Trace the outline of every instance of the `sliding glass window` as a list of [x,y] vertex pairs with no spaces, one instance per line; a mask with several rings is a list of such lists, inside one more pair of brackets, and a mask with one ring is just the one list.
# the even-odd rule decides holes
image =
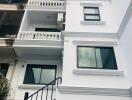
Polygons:
[[117,69],[117,66],[115,56],[114,51],[112,47],[83,47],[79,46],[78,48],[77,46],[77,62],[78,68],[86,68],[101,69]]
[[27,67],[25,75],[24,82],[22,83],[27,84],[47,84],[54,80],[56,77],[56,65],[38,65],[28,64]]

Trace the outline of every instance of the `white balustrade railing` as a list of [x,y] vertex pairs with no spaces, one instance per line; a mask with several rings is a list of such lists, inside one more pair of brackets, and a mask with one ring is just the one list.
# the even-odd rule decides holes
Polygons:
[[53,0],[29,0],[27,5],[27,9],[28,8],[32,7],[30,8],[34,7],[33,8],[35,7],[36,8],[42,8],[55,9],[65,9],[65,1]]
[[61,32],[35,32],[27,31],[23,31],[19,33],[17,39],[26,40],[44,40],[57,41],[61,41]]

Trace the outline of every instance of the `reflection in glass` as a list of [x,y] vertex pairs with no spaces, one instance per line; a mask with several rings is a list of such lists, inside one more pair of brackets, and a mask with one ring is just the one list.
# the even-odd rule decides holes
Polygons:
[[54,80],[56,76],[56,65],[36,65],[28,64],[27,67],[25,75],[24,82],[22,83],[27,84],[47,84]]
[[87,68],[94,68],[109,69],[117,69],[117,66],[115,57],[114,52],[112,47],[78,47],[78,67]]

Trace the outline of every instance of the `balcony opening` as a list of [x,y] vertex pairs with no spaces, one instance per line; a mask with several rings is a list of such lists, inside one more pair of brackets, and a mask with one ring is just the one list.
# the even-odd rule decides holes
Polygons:
[[25,3],[29,0],[0,0],[0,3],[6,4],[17,3]]
[[53,32],[59,32],[61,31],[56,28],[35,28],[35,31],[39,31],[43,32],[41,31]]
[[52,12],[48,12],[34,11],[30,11],[26,13],[26,18],[25,16],[24,21],[23,23],[25,24],[22,24],[20,31],[28,31],[33,32],[37,31],[46,32],[59,32],[65,29],[64,27],[65,15],[64,13]]
[[22,18],[24,12],[22,11],[17,12],[19,11],[1,11],[0,14],[0,37],[3,38],[15,38],[18,32],[19,28]]

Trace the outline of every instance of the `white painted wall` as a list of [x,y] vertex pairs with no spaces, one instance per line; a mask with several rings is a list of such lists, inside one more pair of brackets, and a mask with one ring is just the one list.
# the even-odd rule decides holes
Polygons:
[[[36,92],[38,89],[43,87],[43,85],[27,85],[23,84],[24,77],[26,68],[27,63],[28,64],[44,64],[57,65],[57,77],[62,75],[62,62],[57,60],[28,60],[24,59],[22,60],[18,60],[18,62],[17,62],[14,75],[11,85],[13,89],[15,96],[13,100],[23,100],[25,92],[29,92],[30,94]],[[24,65],[24,67],[21,66]]]
[[[129,3],[132,0],[126,0],[128,1],[124,0],[123,1],[117,0],[109,0],[101,1],[97,0],[99,1],[93,0],[94,1],[86,0],[88,1],[75,0],[77,1],[72,0],[68,0],[67,2],[66,11],[66,27],[65,31],[80,32],[91,32],[104,33],[108,34],[109,33],[113,33],[117,32],[120,24],[122,20],[127,8]],[[81,24],[81,20],[82,22],[84,17],[83,14],[83,5],[82,7],[81,3],[85,3],[90,5],[93,4],[102,4],[99,6],[100,10],[101,20],[105,22],[105,24],[99,25],[95,24],[91,25],[87,25]]]
[[132,38],[132,15],[131,18],[130,18],[128,23],[126,27],[120,40],[120,47],[122,54],[123,52],[124,59],[126,63],[126,67],[128,70],[129,78],[131,82],[132,85],[132,44],[131,46],[132,40],[131,42]]
[[[117,41],[113,39],[94,38],[84,38],[86,37],[80,38],[76,38],[70,37],[72,38],[65,38],[64,47],[63,70],[63,81],[62,85],[67,86],[77,86],[82,87],[80,86],[89,87],[112,88],[130,88],[131,85],[129,84],[128,80],[128,76],[126,72],[126,68],[123,58],[122,60],[122,55],[119,49],[118,45],[114,45],[112,44],[114,47],[115,54],[117,62],[118,70],[120,70],[124,71],[124,75],[122,76],[115,76],[97,75],[77,75],[73,73],[73,69],[77,69],[77,60],[76,47],[77,45],[72,42],[73,40],[82,41],[88,41],[84,46],[103,46],[103,43],[99,43],[99,42],[103,42],[107,44],[105,45],[108,46],[107,42],[110,41],[108,42]],[[90,42],[92,41],[96,41],[95,42],[94,44]],[[88,44],[89,41],[91,44]],[[81,45],[83,45],[82,43]]]

